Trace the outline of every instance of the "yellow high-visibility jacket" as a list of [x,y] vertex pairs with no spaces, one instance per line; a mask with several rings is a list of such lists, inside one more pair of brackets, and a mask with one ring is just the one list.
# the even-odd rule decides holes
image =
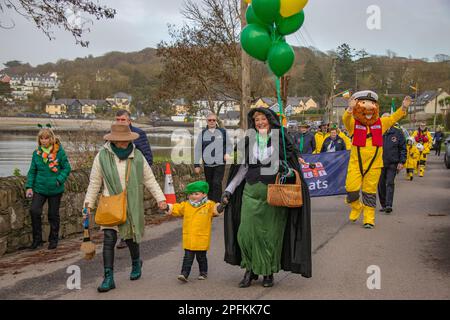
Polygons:
[[405,164],[405,168],[408,169],[415,169],[417,166],[417,161],[419,160],[420,154],[416,146],[414,145],[407,145],[407,160]]
[[320,131],[317,131],[315,135],[316,148],[314,152],[312,153],[317,154],[319,154],[321,151],[323,143],[325,140],[329,135],[328,133],[324,133]]
[[[428,137],[428,142],[422,143],[424,147],[423,154],[429,154],[432,146],[432,141],[433,139],[430,132],[427,129],[426,134],[427,139]],[[418,130],[416,130],[413,134],[413,138],[415,139],[418,135]]]
[[187,201],[171,205],[171,214],[174,216],[183,216],[183,225],[182,229],[183,237],[183,249],[195,251],[205,251],[209,250],[211,234],[212,220],[213,216],[218,216],[217,212],[215,208],[216,204],[210,200],[198,208],[194,207]]

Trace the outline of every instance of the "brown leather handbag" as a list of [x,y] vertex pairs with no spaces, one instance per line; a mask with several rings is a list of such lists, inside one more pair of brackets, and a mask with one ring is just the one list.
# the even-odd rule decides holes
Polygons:
[[128,159],[127,164],[128,168],[126,178],[126,183],[125,190],[117,195],[107,196],[100,195],[99,203],[95,215],[95,220],[96,224],[106,227],[111,227],[120,225],[125,223],[127,219],[127,188],[131,165],[130,161]]
[[300,177],[298,171],[294,170],[296,177],[296,184],[280,184],[280,174],[277,175],[275,184],[269,184],[267,194],[267,201],[269,205],[278,207],[282,207],[295,208],[303,206],[301,183]]

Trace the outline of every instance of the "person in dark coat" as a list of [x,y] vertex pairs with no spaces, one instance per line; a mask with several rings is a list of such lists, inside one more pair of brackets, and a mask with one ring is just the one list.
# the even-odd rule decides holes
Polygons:
[[[117,124],[127,124],[130,128],[131,132],[137,133],[140,136],[132,142],[138,150],[140,150],[150,167],[152,166],[153,162],[153,157],[152,152],[146,133],[142,130],[136,127],[132,126],[131,115],[126,109],[121,109],[116,112],[116,120],[115,118]],[[118,245],[117,243],[117,248],[120,249],[126,248],[127,246],[126,242],[120,238]]]
[[[244,157],[239,160],[237,164],[231,166],[226,189],[222,197],[222,202],[227,204],[224,217],[225,262],[232,265],[238,265],[245,269],[244,277],[238,286],[244,288],[251,285],[252,280],[257,280],[259,275],[263,275],[263,287],[273,287],[273,274],[283,270],[299,274],[309,279],[312,275],[311,252],[311,209],[308,185],[305,183],[293,142],[287,132],[282,132],[278,118],[274,112],[265,108],[257,108],[251,110],[248,115],[248,124],[249,130],[256,130],[256,139],[250,139],[249,135],[238,143],[238,150],[245,150]],[[276,176],[280,171],[286,178],[291,175],[293,168],[298,172],[301,180],[303,206],[298,208],[290,208],[270,206],[267,202],[267,185],[275,182]],[[276,158],[276,164],[280,160],[281,166],[267,164],[267,157]],[[287,183],[293,183],[296,178],[288,178]],[[282,145],[284,136],[285,147]]]
[[121,109],[116,112],[116,123],[124,123],[129,125],[131,131],[139,134],[139,138],[133,141],[133,145],[134,144],[138,150],[140,150],[149,165],[152,166],[153,162],[153,157],[151,148],[145,131],[133,126],[131,120],[131,116],[129,112],[125,109]]
[[338,133],[337,128],[334,128],[330,129],[330,136],[325,139],[322,145],[321,152],[321,153],[328,152],[344,151],[346,150],[346,146],[345,142],[342,138],[338,136]]
[[444,140],[445,137],[443,131],[442,133],[441,127],[439,127],[436,129],[436,133],[434,134],[433,141],[433,146],[435,149],[435,155],[440,156],[441,149],[441,145]]
[[315,139],[314,134],[309,131],[310,127],[307,123],[303,123],[298,127],[300,128],[300,132],[296,132],[292,134],[293,141],[297,151],[298,151],[299,155],[299,157],[304,154],[312,154],[316,148],[316,143]]
[[199,135],[195,146],[194,161],[194,169],[197,174],[200,174],[201,168],[200,162],[203,162],[203,167],[206,181],[209,185],[208,199],[209,199],[215,202],[220,202],[222,191],[222,186],[225,170],[225,164],[231,153],[232,149],[232,144],[225,129],[218,127],[217,117],[213,112],[207,116],[207,126]]
[[407,159],[406,139],[402,130],[396,125],[387,130],[383,136],[383,158],[384,168],[383,166],[378,186],[378,191],[380,203],[382,207],[380,211],[388,213],[388,214],[392,212],[394,194],[395,184],[395,178],[398,172],[403,169]]

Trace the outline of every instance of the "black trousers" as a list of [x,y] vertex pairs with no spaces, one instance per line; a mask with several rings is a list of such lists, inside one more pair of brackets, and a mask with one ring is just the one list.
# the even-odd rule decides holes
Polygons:
[[382,170],[378,186],[378,190],[380,203],[383,208],[388,207],[392,208],[393,204],[394,193],[395,187],[395,178],[397,174],[397,168],[398,164],[396,163],[394,164],[390,164],[384,167]]
[[57,195],[51,196],[47,196],[34,192],[33,195],[30,212],[32,224],[32,232],[33,242],[42,242],[42,215],[43,207],[46,201],[48,201],[48,221],[50,225],[50,231],[48,241],[53,243],[57,243],[59,238],[60,218],[59,211],[62,193]]
[[[109,268],[113,269],[114,263],[115,250],[115,246],[117,241],[117,232],[112,229],[104,229],[103,256],[104,268]],[[136,260],[140,258],[140,253],[139,244],[135,242],[131,239],[127,239],[126,242],[128,246],[132,260]]]
[[207,255],[207,251],[198,251],[186,250],[185,248],[185,254],[183,259],[183,263],[181,273],[186,276],[185,277],[189,276],[194,259],[195,256],[199,265],[199,270],[200,274],[207,274],[208,270],[207,258],[206,253]]
[[221,165],[213,167],[204,166],[204,170],[206,181],[209,185],[208,199],[216,202],[220,202],[222,193],[222,184],[224,176],[225,170],[225,165]]
[[441,142],[437,142],[435,148],[436,146],[435,152],[436,150],[435,155],[440,156],[441,148]]

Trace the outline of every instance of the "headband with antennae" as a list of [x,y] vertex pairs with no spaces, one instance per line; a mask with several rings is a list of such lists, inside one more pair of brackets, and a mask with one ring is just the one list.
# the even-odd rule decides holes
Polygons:
[[[44,128],[52,129],[52,127],[50,123],[48,123],[44,126],[46,127]],[[37,124],[37,127],[41,129],[43,129],[44,127],[42,124]]]

